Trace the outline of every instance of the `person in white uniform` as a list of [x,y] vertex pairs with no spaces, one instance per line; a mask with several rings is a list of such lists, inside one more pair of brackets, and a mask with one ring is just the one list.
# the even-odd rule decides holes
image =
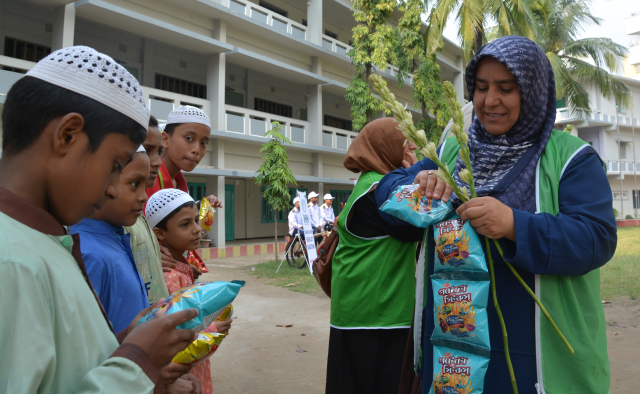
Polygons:
[[292,209],[288,215],[289,234],[293,237],[303,228],[303,223],[302,212],[300,211],[300,207],[299,198],[295,197],[293,201],[294,205],[294,209]]
[[314,234],[321,232],[323,223],[322,220],[321,208],[317,203],[319,194],[313,191],[308,194],[309,203],[308,206],[310,220],[314,230]]
[[323,226],[329,224],[333,225],[335,218],[335,214],[332,206],[334,198],[330,193],[324,195],[324,203],[321,207],[321,214]]

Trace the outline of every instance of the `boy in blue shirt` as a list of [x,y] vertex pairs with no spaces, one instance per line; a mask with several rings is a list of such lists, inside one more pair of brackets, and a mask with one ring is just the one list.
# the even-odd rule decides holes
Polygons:
[[145,150],[141,145],[130,163],[126,165],[121,176],[121,196],[116,200],[110,200],[90,218],[86,218],[76,225],[71,227],[71,234],[80,234],[80,247],[89,277],[116,332],[128,327],[134,317],[149,305],[145,286],[137,269],[130,244],[130,234],[125,234],[123,226],[132,226],[142,214],[147,198],[145,191],[145,184],[149,174],[150,163]]

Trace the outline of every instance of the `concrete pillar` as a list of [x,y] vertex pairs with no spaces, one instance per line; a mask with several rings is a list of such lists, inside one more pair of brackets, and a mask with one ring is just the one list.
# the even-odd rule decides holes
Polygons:
[[52,51],[67,47],[74,46],[75,15],[75,3],[70,3],[54,9],[53,18],[52,47]]
[[[215,246],[219,248],[225,248],[225,216],[226,212],[225,207],[226,207],[225,200],[225,176],[207,176],[206,181],[206,195],[215,195],[223,204],[223,209],[216,209],[216,213],[212,227],[209,236]],[[233,215],[233,211],[229,214]]]
[[312,172],[313,176],[318,177],[323,177],[323,158],[322,154],[318,153],[313,153],[312,156]]
[[226,55],[223,53],[211,55],[207,58],[207,98],[210,102],[210,114],[212,125],[212,129],[219,130],[225,130],[225,87],[226,65]]
[[[322,105],[322,86],[318,84],[319,85],[308,85],[309,96],[307,101],[308,107],[307,111],[308,121],[310,124],[310,129],[307,134],[309,139],[308,143],[314,145],[322,145],[322,139],[323,110]],[[322,75],[322,59],[317,57],[312,57],[312,61],[311,72]]]
[[323,16],[322,12],[323,4],[323,0],[309,0],[307,3],[307,40],[312,43],[317,45],[322,46],[323,22]]
[[142,53],[143,51],[142,69],[143,67],[141,81],[143,86],[151,87],[155,87],[154,60],[154,40],[147,38],[143,38],[143,46]]
[[453,84],[456,90],[457,95],[457,99],[463,106],[464,104],[464,83],[463,79],[464,77],[464,73],[460,72],[456,72],[455,74],[454,72]]

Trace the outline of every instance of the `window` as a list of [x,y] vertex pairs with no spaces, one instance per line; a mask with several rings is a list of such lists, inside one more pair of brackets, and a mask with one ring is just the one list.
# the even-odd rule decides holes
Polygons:
[[275,6],[267,2],[260,0],[259,3],[260,6],[266,9],[285,17],[288,17],[288,12],[285,10]]
[[258,98],[254,98],[254,110],[282,116],[292,118],[292,112],[293,114],[292,106],[282,104]]
[[634,190],[632,191],[633,203],[633,209],[640,209],[640,190]]
[[159,74],[156,74],[155,79],[155,88],[171,92],[190,96],[199,98],[206,99],[206,86],[204,85],[191,82]]
[[627,159],[627,147],[628,143],[626,142],[621,141],[619,142],[620,146],[620,158],[623,159]]
[[627,107],[627,105],[621,104],[619,103],[617,99],[616,100],[616,105],[618,108],[618,112],[621,114],[627,114],[629,111]]
[[302,23],[300,23],[304,26],[307,26],[307,21],[306,19],[302,19]]
[[338,39],[338,35],[337,34],[325,29],[325,35],[326,35],[332,38],[337,40]]
[[39,61],[51,53],[51,48],[33,43],[13,38],[7,37],[5,39],[5,46],[4,55],[9,57],[36,62]]
[[353,191],[347,190],[330,190],[330,194],[335,198],[333,204],[333,208],[336,218],[342,211],[341,203],[346,204],[352,192]]
[[300,111],[300,120],[307,121],[308,121],[308,112],[307,108],[301,108]]
[[204,183],[193,183],[189,182],[188,184],[188,188],[189,194],[196,202],[202,200],[206,195],[206,184]]
[[244,107],[244,96],[243,94],[228,90],[226,90],[225,93],[225,104],[240,107]]
[[564,98],[556,100],[556,108],[558,109],[565,108],[567,107],[566,103],[566,99]]
[[324,125],[350,131],[352,130],[352,121],[347,119],[343,119],[327,115],[324,115]]
[[[261,223],[273,223],[274,221],[273,216],[274,212],[273,208],[269,205],[267,201],[264,197],[264,192],[267,187],[261,187]],[[290,198],[290,208],[285,211],[279,211],[277,219],[278,222],[288,222],[288,215],[290,211],[293,207],[293,200],[296,196],[296,189],[307,193],[307,189],[297,188],[289,188]]]

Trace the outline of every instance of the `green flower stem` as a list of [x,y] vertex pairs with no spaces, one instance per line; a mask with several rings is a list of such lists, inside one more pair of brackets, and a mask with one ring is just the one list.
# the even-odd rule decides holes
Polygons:
[[518,392],[515,376],[513,368],[511,361],[510,356],[508,345],[508,337],[503,317],[498,303],[495,283],[494,268],[493,261],[490,249],[489,238],[485,237],[485,241],[486,245],[488,258],[489,262],[489,266],[491,278],[491,284],[493,301],[499,318],[502,330],[506,361],[508,366],[509,373],[512,385],[513,393],[517,394]]
[[533,291],[530,288],[524,281],[514,268],[504,257],[503,252],[497,240],[493,240],[503,260],[526,290],[534,300],[547,319],[554,329],[557,334],[560,338],[571,354],[574,354],[574,350],[560,330],[555,323],[552,318]]

